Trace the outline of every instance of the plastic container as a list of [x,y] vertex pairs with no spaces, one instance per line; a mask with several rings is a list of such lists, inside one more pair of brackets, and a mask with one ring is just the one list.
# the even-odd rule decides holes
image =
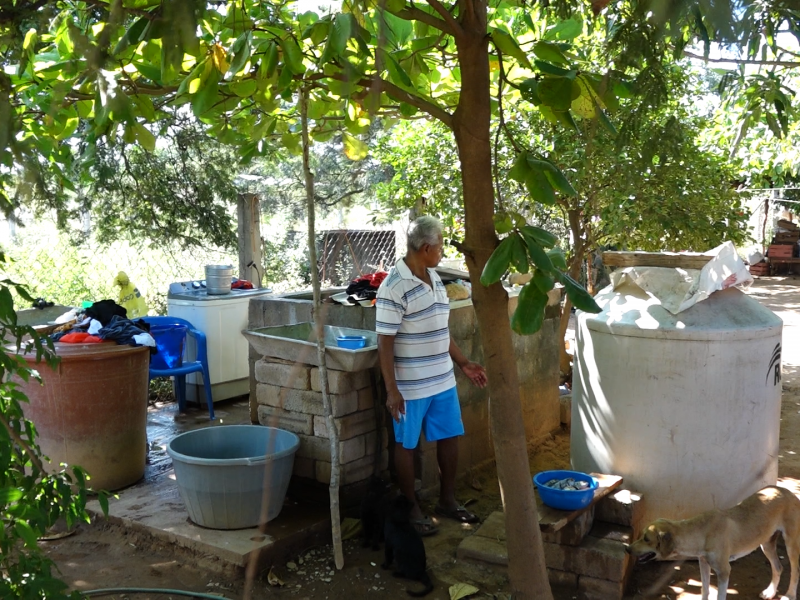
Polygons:
[[206,290],[208,295],[223,295],[230,294],[233,275],[233,265],[205,265],[205,272]]
[[[545,505],[562,510],[578,510],[588,505],[591,501],[598,486],[597,480],[585,473],[567,470],[551,470],[538,473],[533,478],[534,483],[537,487],[541,500]],[[548,487],[544,484],[553,479],[565,479],[571,478],[589,483],[589,487],[583,490],[561,490]]]
[[360,349],[366,346],[366,336],[348,335],[344,335],[336,337],[337,344],[339,347],[349,349]]
[[256,526],[276,518],[280,513],[292,473],[294,458],[300,441],[297,435],[281,429],[257,425],[226,425],[195,430],[177,436],[167,444],[167,452],[172,458],[179,491],[192,521],[201,526],[216,529],[238,529]]
[[55,371],[43,363],[36,363],[35,352],[23,356],[30,367],[37,369],[45,385],[31,378],[28,382],[16,381],[30,402],[22,403],[23,413],[37,426],[37,442],[50,461],[44,464],[49,472],[59,471],[61,462],[83,467],[92,479],[87,483],[92,489],[114,491],[136,483],[144,474],[147,451],[146,438],[148,387],[149,348],[119,345],[114,342],[87,344],[56,343],[55,348],[60,360]]
[[572,467],[579,471],[609,473],[622,476],[626,487],[645,494],[642,519],[646,523],[658,518],[683,519],[711,509],[731,507],[759,489],[777,482],[781,400],[780,364],[782,322],[775,314],[737,289],[724,289],[675,316],[636,286],[627,285],[614,290],[610,286],[594,297],[602,309],[600,314],[577,313],[570,447]]
[[186,325],[174,324],[169,325],[152,325],[150,332],[156,342],[158,353],[151,356],[151,367],[155,369],[171,369],[181,365],[187,329]]

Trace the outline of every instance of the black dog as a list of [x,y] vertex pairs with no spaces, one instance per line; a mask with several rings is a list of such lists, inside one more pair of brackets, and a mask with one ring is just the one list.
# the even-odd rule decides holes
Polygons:
[[389,569],[394,559],[397,567],[393,573],[394,577],[401,577],[421,582],[426,587],[418,592],[406,590],[409,595],[415,597],[422,597],[433,591],[433,585],[426,571],[426,556],[425,549],[421,536],[410,521],[410,514],[414,504],[401,493],[392,502],[389,508],[385,524],[385,562],[380,566],[385,569]]
[[378,550],[384,535],[384,524],[387,507],[387,497],[391,485],[376,475],[370,479],[368,488],[361,505],[361,519],[364,538],[362,544],[364,548],[371,546],[373,550]]

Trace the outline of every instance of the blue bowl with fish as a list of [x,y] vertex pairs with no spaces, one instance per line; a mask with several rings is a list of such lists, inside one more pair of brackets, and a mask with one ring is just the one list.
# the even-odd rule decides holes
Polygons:
[[533,477],[533,481],[537,488],[542,502],[547,506],[558,509],[571,511],[583,508],[590,503],[598,486],[597,480],[587,473],[567,470],[551,470],[538,473]]

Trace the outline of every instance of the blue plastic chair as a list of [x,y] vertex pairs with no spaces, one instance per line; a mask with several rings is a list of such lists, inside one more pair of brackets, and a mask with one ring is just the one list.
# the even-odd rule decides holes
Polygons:
[[[210,420],[215,419],[208,364],[206,335],[184,319],[168,316],[149,316],[141,318],[151,326],[150,332],[157,344],[157,353],[151,356],[149,380],[159,377],[175,377],[175,389],[180,411],[184,411],[186,402],[186,375],[190,373],[201,372],[203,379]],[[196,343],[196,356],[194,361],[189,362],[184,359],[186,334],[193,336]]]

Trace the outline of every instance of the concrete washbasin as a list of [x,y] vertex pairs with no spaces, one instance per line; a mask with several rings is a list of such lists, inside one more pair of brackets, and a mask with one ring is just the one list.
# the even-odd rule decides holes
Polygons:
[[[242,332],[254,349],[263,356],[319,366],[316,346],[317,340],[313,322],[304,322],[295,324],[260,328]],[[359,371],[371,368],[377,363],[377,334],[373,331],[324,325],[326,353],[326,366],[332,369],[346,371]],[[359,349],[345,349],[337,346],[336,338],[343,335],[352,336],[360,335],[366,337],[366,347]]]

